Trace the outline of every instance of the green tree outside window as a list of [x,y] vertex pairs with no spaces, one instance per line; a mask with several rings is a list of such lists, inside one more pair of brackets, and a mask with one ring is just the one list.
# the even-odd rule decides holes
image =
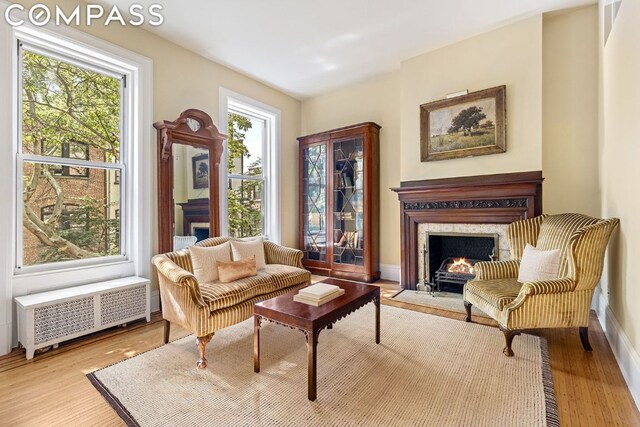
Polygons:
[[[262,201],[263,197],[263,180],[257,180],[234,178],[229,178],[228,183],[228,227],[229,235],[236,237],[243,237],[261,235],[263,231]],[[253,127],[251,121],[248,117],[231,112],[228,116],[228,161],[227,168],[228,174],[262,177],[262,158],[251,159],[251,154],[244,142],[247,131]],[[245,173],[244,170],[244,162],[251,160]]]
[[[24,153],[53,157],[76,157],[66,153],[70,143],[79,142],[88,146],[87,154],[91,153],[91,161],[118,162],[120,154],[120,80],[36,53],[24,50],[22,54],[22,148]],[[120,220],[113,212],[119,209],[119,202],[113,206],[108,203],[109,173],[102,169],[94,169],[89,173],[72,176],[56,173],[60,166],[35,162],[25,162],[23,181],[23,211],[24,241],[31,240],[38,243],[23,248],[23,261],[25,265],[120,254]],[[45,202],[52,206],[51,214],[42,219],[38,213]],[[78,206],[71,212],[64,212],[64,205]]]

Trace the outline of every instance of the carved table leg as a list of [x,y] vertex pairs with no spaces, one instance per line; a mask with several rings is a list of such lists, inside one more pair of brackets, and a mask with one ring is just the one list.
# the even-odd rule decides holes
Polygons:
[[165,319],[164,322],[164,344],[166,344],[169,342],[170,332],[170,323],[169,321]]
[[375,320],[376,326],[375,324],[376,331],[375,329],[376,344],[380,344],[380,299],[381,298],[378,297],[374,298],[374,302],[376,309]]
[[503,350],[503,354],[508,357],[513,357],[514,353],[511,347],[512,345],[513,338],[518,335],[520,335],[520,331],[514,330],[507,330],[501,327],[500,328],[500,329],[503,333],[505,337],[505,346]]
[[207,345],[210,341],[214,333],[196,338],[196,343],[198,347],[200,357],[197,361],[197,368],[203,369],[207,367],[207,360],[205,356],[205,350]]
[[253,352],[254,364],[254,372],[259,374],[260,370],[260,334],[261,320],[261,316],[257,315],[254,315],[254,348]]
[[316,400],[317,382],[317,356],[316,351],[318,339],[317,331],[313,330],[314,331],[305,331],[307,346],[308,375],[308,398],[311,402]]
[[466,316],[465,320],[466,322],[470,322],[472,321],[471,314],[472,304],[466,301],[464,301],[464,305],[466,312]]

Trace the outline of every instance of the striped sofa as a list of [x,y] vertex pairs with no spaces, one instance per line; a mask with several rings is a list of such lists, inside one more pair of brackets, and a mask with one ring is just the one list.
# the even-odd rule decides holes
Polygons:
[[[464,286],[464,303],[467,314],[467,322],[471,321],[471,306],[474,305],[497,321],[505,337],[506,344],[503,353],[507,356],[513,356],[511,345],[514,337],[524,330],[539,328],[579,328],[582,345],[587,352],[591,350],[588,338],[589,311],[594,290],[601,277],[605,252],[611,233],[619,223],[619,219],[599,219],[579,214],[562,214],[558,215],[545,215],[514,222],[508,227],[508,237],[512,260],[493,262],[480,262],[475,265],[476,277]],[[517,281],[521,257],[527,243],[543,250],[561,249],[559,279],[521,283]]]
[[[215,331],[240,322],[252,316],[254,303],[283,294],[310,284],[311,274],[303,268],[301,261],[303,256],[301,251],[284,247],[269,241],[264,241],[266,268],[259,270],[257,275],[228,283],[215,282],[209,283],[199,283],[194,276],[189,249],[154,256],[152,262],[157,267],[164,324],[164,344],[168,342],[171,323],[175,323],[195,334],[200,357],[197,362],[198,368],[206,368],[205,348]],[[211,247],[230,241],[230,237],[217,237],[204,240],[196,244],[198,246]]]

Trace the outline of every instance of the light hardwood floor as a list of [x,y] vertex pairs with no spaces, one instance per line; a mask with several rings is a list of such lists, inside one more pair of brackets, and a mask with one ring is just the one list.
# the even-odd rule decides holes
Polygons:
[[[116,426],[123,425],[119,418],[84,376],[89,372],[159,346],[162,342],[162,322],[159,314],[155,312],[150,323],[138,322],[123,328],[116,328],[63,344],[57,349],[38,355],[32,361],[25,361],[23,350],[15,350],[10,354],[0,358],[0,426],[60,426],[81,425]],[[544,331],[540,334],[548,339],[555,388],[562,426],[640,426],[640,414],[635,406],[610,348],[596,318],[592,315],[590,328],[593,353],[582,352],[577,331],[567,330]],[[381,281],[383,303],[427,313],[446,316],[462,320],[465,315],[388,300],[397,290],[397,283]],[[173,326],[171,340],[188,334]],[[496,357],[503,357],[500,349],[496,349]]]

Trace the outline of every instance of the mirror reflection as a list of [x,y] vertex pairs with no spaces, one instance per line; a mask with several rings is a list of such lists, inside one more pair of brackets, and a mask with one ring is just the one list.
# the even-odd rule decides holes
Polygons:
[[209,237],[210,220],[209,187],[209,165],[208,150],[188,145],[173,144],[173,185],[174,215],[175,221],[174,225],[173,250],[180,250]]

